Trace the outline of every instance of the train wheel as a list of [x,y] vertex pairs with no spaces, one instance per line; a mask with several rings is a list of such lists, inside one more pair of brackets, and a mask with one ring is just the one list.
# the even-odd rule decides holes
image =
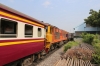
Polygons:
[[34,59],[30,58],[27,58],[22,61],[21,66],[28,66],[32,65],[33,61],[32,60]]
[[38,59],[42,58],[41,57],[40,52],[38,55]]
[[32,61],[35,61],[35,55],[32,56]]
[[60,44],[58,42],[57,44],[57,48],[60,48]]
[[50,49],[51,51],[54,50],[54,46],[52,44]]
[[55,44],[54,46],[55,50],[57,48],[57,44]]

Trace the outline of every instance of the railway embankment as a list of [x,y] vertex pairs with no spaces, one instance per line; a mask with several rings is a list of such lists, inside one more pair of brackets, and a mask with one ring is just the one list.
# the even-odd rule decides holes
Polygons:
[[93,52],[94,54],[93,47],[87,44],[83,43],[79,44],[78,46],[74,46],[69,49],[62,55],[61,56],[61,57],[58,61],[54,66],[92,66],[91,62],[89,61],[93,58],[92,57]]
[[100,43],[99,39],[97,35],[92,35],[88,34],[90,35],[84,35],[83,38],[78,38],[73,40],[75,41],[70,41],[60,48],[56,50],[52,53],[48,54],[49,56],[44,59],[44,60],[40,62],[35,66],[99,66],[100,60],[99,56],[100,56],[99,52],[100,54]]
[[[56,66],[99,66],[100,64],[100,43],[99,39],[100,41],[99,35],[87,34],[82,34],[82,38],[76,39],[75,38],[75,42],[73,41],[67,43],[64,47],[64,52],[65,52],[62,56],[61,54],[61,58],[53,65]],[[78,44],[75,43],[79,42],[78,43]]]

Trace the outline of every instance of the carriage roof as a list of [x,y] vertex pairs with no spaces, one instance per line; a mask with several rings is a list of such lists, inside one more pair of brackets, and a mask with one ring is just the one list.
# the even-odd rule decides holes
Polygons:
[[11,8],[6,6],[2,4],[0,4],[0,9],[14,14],[25,18],[31,20],[35,22],[43,25],[46,26],[45,22],[44,24],[43,21],[40,21],[34,18],[20,12]]

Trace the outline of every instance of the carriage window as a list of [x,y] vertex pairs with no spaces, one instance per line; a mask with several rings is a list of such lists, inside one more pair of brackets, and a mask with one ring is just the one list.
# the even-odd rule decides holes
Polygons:
[[55,32],[55,38],[58,39],[60,38],[60,33],[59,32]]
[[13,21],[7,19],[1,18],[0,29],[0,37],[5,38],[13,38],[17,36],[16,33],[17,35],[17,22]]
[[32,37],[33,35],[33,26],[25,24],[25,37]]
[[38,28],[38,37],[41,37],[42,36],[42,32],[41,28]]

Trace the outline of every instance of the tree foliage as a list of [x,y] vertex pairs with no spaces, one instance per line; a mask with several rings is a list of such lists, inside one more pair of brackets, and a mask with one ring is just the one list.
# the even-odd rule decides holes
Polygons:
[[100,27],[100,9],[98,12],[93,10],[94,9],[90,9],[90,13],[89,11],[90,16],[88,16],[85,20],[84,18],[85,23],[90,25],[94,27]]

